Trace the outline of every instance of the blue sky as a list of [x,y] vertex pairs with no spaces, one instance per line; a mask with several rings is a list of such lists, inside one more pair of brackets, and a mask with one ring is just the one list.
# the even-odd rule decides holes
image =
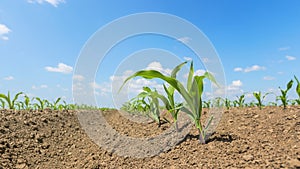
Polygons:
[[[214,0],[210,1],[192,0],[188,1],[170,0],[136,0],[120,1],[112,0],[108,1],[96,0],[81,1],[61,0],[1,0],[0,5],[0,92],[6,94],[8,90],[14,93],[22,91],[33,97],[37,96],[51,100],[62,96],[67,102],[72,102],[72,79],[77,59],[84,45],[95,32],[112,21],[127,15],[144,12],[160,12],[175,15],[190,22],[200,29],[209,39],[214,46],[221,60],[225,72],[228,92],[228,97],[232,98],[243,93],[258,91],[271,91],[278,92],[278,86],[285,87],[286,83],[295,75],[300,77],[300,21],[300,1],[294,0],[281,1],[277,0],[268,0],[264,1],[254,0]],[[172,52],[182,60],[187,57],[195,59],[194,54],[183,45],[193,37],[185,37],[175,40],[166,37],[151,35],[131,37],[123,41],[107,54],[98,69],[94,85],[99,106],[113,106],[111,95],[111,80],[121,63],[133,53],[146,48],[157,48]],[[167,59],[155,58],[140,66],[144,68],[154,66],[167,71],[176,65],[168,65]],[[135,80],[133,85],[140,86],[150,82]],[[200,63],[195,61],[199,73],[203,68]],[[294,89],[289,94],[291,98],[296,97]],[[252,100],[251,96],[247,96],[248,101]],[[151,85],[157,85],[156,82],[152,82]],[[77,79],[83,78],[77,75]]]

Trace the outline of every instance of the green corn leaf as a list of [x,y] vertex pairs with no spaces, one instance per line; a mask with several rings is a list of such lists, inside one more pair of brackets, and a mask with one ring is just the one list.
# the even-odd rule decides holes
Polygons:
[[191,62],[190,69],[188,76],[187,85],[187,90],[190,91],[192,86],[193,79],[194,73],[193,62]]
[[287,85],[287,91],[290,90],[293,84],[293,80],[290,80]]
[[184,97],[188,104],[192,107],[192,103],[193,104],[191,96],[188,93],[184,87],[177,79],[163,75],[163,74],[155,70],[143,70],[135,73],[131,76],[126,79],[121,87],[119,91],[120,91],[125,84],[131,79],[139,76],[148,79],[152,79],[157,78],[163,80],[173,87]]
[[12,102],[14,103],[18,98],[22,93],[23,95],[23,92],[20,92],[16,94]]
[[57,98],[57,100],[53,103],[56,105],[60,102],[61,98]]
[[300,99],[300,83],[296,76],[294,74],[294,77],[297,83],[296,90],[297,93]]
[[219,87],[220,87],[215,78],[210,72],[205,72],[204,74],[205,78],[206,78],[214,84]]
[[182,63],[177,66],[172,70],[171,75],[172,78],[176,78],[177,73],[182,67],[184,65],[188,62],[186,61]]

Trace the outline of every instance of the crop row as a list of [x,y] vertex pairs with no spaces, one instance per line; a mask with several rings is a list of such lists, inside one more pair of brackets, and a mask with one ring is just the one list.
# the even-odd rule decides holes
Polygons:
[[[207,131],[214,117],[213,116],[209,117],[208,123],[204,126],[201,122],[202,114],[202,108],[219,107],[225,107],[228,109],[231,107],[235,107],[256,106],[262,109],[264,101],[267,95],[276,94],[272,93],[252,92],[253,95],[256,100],[249,103],[245,103],[245,94],[238,96],[236,100],[230,100],[227,98],[215,98],[214,100],[202,101],[202,96],[204,89],[203,80],[207,79],[217,86],[219,86],[211,73],[205,71],[204,75],[200,76],[194,74],[193,62],[191,62],[187,82],[185,87],[176,77],[176,76],[181,67],[187,63],[187,61],[180,64],[173,69],[170,76],[165,75],[158,71],[154,70],[142,70],[135,73],[126,79],[120,89],[131,79],[137,77],[141,77],[147,79],[159,79],[164,81],[169,86],[163,85],[164,92],[159,92],[154,88],[153,90],[148,86],[144,86],[142,92],[128,102],[124,103],[121,109],[131,113],[139,113],[148,116],[157,122],[159,127],[161,123],[160,113],[165,109],[172,116],[175,127],[177,130],[177,120],[178,114],[182,112],[187,114],[191,118],[199,132],[199,139],[200,143],[205,143],[208,138]],[[288,82],[285,89],[280,88],[280,95],[276,96],[276,101],[268,104],[269,105],[278,106],[278,100],[285,110],[288,104],[300,104],[300,86],[299,81],[295,75],[294,78]],[[294,80],[297,82],[296,91],[299,97],[298,99],[290,100],[289,101],[287,93],[293,87]],[[174,97],[175,91],[183,98],[184,102],[176,102]],[[163,102],[163,106],[159,104]]]
[[[13,96],[10,95],[10,92],[8,92],[7,95],[0,93],[0,109],[22,110],[43,110],[47,109],[54,110],[66,110],[91,109],[97,109],[106,110],[109,108],[99,108],[95,106],[93,106],[82,104],[81,105],[75,104],[69,104],[65,101],[60,98],[60,97],[53,101],[51,101],[37,97],[35,97],[31,98],[22,92],[17,93]],[[23,99],[19,99],[22,98],[23,96]]]

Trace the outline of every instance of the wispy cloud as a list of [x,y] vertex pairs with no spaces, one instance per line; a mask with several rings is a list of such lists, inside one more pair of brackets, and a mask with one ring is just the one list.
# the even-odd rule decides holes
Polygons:
[[235,68],[234,69],[235,72],[239,72],[243,71],[243,69],[239,67]]
[[288,46],[284,46],[286,47],[281,47],[277,49],[280,51],[285,51],[290,49],[290,47]]
[[63,63],[59,63],[57,67],[51,67],[49,66],[45,67],[45,71],[46,70],[50,72],[55,72],[67,74],[71,73],[73,70],[73,68],[72,67],[67,65]]
[[264,76],[263,79],[264,80],[270,81],[271,80],[275,80],[275,77],[269,76]]
[[245,72],[257,71],[261,70],[265,70],[265,67],[257,65],[253,65],[253,66],[245,68],[244,71]]
[[188,56],[182,58],[187,61],[191,61],[193,59],[190,57],[186,57]]
[[266,68],[264,66],[254,65],[249,67],[243,68],[240,67],[234,68],[235,73],[236,72],[243,72],[248,73],[249,72],[256,71],[265,70]]
[[287,55],[286,58],[286,59],[290,61],[295,60],[296,60],[296,57]]
[[7,36],[8,33],[12,31],[5,25],[4,24],[0,24],[0,38],[3,40],[9,40],[9,38]]
[[14,77],[12,76],[9,76],[2,78],[7,81],[14,80]]
[[57,6],[61,3],[65,3],[65,0],[27,0],[28,3],[36,3],[41,4],[45,2],[50,4],[54,6],[55,7],[59,7]]
[[192,39],[189,37],[180,37],[182,38],[178,38],[177,40],[185,44],[189,43]]
[[48,85],[43,84],[39,86],[33,85],[32,88],[33,90],[44,89],[48,88]]

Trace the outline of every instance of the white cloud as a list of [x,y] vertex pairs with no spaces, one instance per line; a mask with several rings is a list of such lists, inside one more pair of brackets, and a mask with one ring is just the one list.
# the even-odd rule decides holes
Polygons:
[[27,0],[28,3],[36,3],[41,4],[45,2],[50,4],[54,6],[55,7],[59,7],[57,6],[61,3],[65,3],[65,0]]
[[205,75],[203,74],[207,71],[203,69],[199,69],[195,71],[194,74],[195,75],[200,76]]
[[229,85],[228,85],[226,89],[228,93],[234,93],[235,94],[237,92],[241,91],[240,87],[244,84],[240,81],[242,80],[234,80],[236,81],[231,81],[233,82]]
[[77,74],[73,75],[73,80],[78,81],[83,81],[85,79],[84,76],[80,75],[75,75]]
[[215,93],[217,95],[222,95],[226,94],[224,92],[226,91],[227,96],[231,96],[231,97],[233,96],[242,94],[244,91],[240,88],[244,85],[243,84],[241,80],[235,80],[231,82],[232,83],[227,86],[224,86],[216,90]]
[[270,81],[271,80],[275,80],[275,78],[271,76],[264,76],[263,79],[264,80]]
[[3,79],[7,81],[14,80],[14,77],[12,76],[8,76]]
[[[200,76],[205,75],[203,74],[207,71],[203,69],[198,69],[194,71],[194,76],[197,76],[195,75]],[[183,77],[186,79],[188,78],[189,73],[186,73],[186,75],[185,73]]]
[[9,40],[9,39],[6,35],[10,32],[12,31],[5,25],[4,24],[0,24],[0,38],[3,40]]
[[167,68],[163,68],[163,67],[160,62],[159,62],[153,61],[155,62],[151,62],[150,65],[149,63],[146,69],[147,70],[156,70],[165,74],[170,75],[172,71],[172,70]]
[[241,87],[243,85],[241,81],[242,80],[235,80],[237,81],[232,81],[232,82],[231,86],[234,87]]
[[266,68],[262,66],[256,65],[252,65],[254,66],[243,68],[240,67],[234,68],[235,73],[236,72],[245,72],[246,73],[254,71],[265,70]]
[[254,71],[265,70],[265,67],[257,65],[253,65],[253,66],[245,68],[244,71],[245,72],[247,73],[248,72]]
[[39,86],[37,86],[33,85],[32,88],[32,89],[36,90],[40,89],[44,89],[48,88],[48,86],[44,84],[43,84]]
[[281,47],[277,49],[280,51],[285,51],[290,49],[290,47],[288,46],[284,46],[286,47]]
[[286,59],[290,61],[295,60],[296,60],[296,57],[287,55],[286,58]]
[[63,63],[59,63],[58,66],[59,67],[51,67],[49,66],[45,67],[46,70],[50,72],[55,72],[67,74],[71,73],[73,70],[73,68],[72,67],[67,65]]
[[191,61],[193,59],[189,57],[183,57],[183,59],[187,61]]
[[235,70],[233,71],[238,72],[243,71],[243,69],[239,67],[233,69]]
[[180,37],[182,38],[178,38],[177,40],[185,44],[189,43],[191,40],[191,38],[189,37]]

